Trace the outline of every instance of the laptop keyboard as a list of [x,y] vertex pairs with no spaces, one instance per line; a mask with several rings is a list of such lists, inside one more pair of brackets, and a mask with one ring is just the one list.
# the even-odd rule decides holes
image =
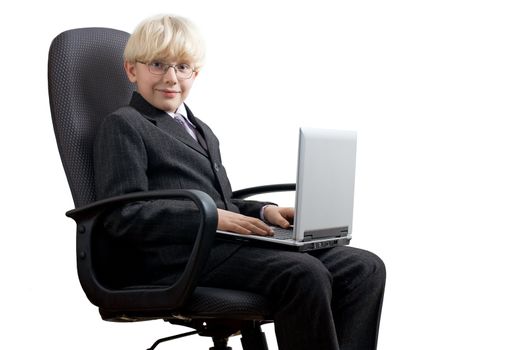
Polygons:
[[293,237],[293,228],[284,228],[273,226],[272,225],[272,229],[274,233],[275,234],[271,237],[276,239],[283,240],[292,239]]

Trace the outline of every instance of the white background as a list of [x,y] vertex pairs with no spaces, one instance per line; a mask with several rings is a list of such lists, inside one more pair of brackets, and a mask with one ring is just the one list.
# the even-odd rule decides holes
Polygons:
[[[343,128],[358,130],[358,158],[353,245],[374,251],[386,261],[388,277],[378,349],[524,349],[523,324],[525,286],[523,248],[525,193],[523,118],[525,114],[525,8],[521,1],[447,1],[257,1],[136,1],[117,3],[97,0],[74,2],[49,1],[14,1],[0,13],[1,131],[1,210],[0,275],[1,349],[24,349],[147,349],[155,339],[186,330],[160,321],[129,324],[114,324],[102,321],[81,290],[76,276],[74,223],[63,215],[73,205],[55,144],[47,96],[47,55],[50,41],[63,30],[77,27],[104,26],[130,31],[145,17],[165,12],[183,15],[197,23],[208,42],[208,59],[188,102],[194,112],[212,127],[221,140],[223,156],[234,188],[294,181],[298,126]],[[194,336],[159,348],[209,348],[210,340]],[[272,326],[265,326],[271,349],[277,349]],[[238,336],[230,341],[234,349],[241,349]]]

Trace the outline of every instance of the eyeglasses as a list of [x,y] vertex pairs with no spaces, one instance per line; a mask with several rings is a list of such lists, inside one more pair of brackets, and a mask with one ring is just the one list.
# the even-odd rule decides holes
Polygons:
[[146,65],[148,68],[149,72],[155,75],[163,75],[167,72],[169,68],[174,68],[177,78],[182,79],[190,79],[194,72],[194,68],[189,65],[184,63],[172,65],[156,61],[148,63],[139,61],[136,62]]

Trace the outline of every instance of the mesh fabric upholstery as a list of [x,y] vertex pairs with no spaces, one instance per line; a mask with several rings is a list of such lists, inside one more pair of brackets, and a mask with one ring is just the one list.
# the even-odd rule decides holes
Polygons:
[[53,124],[60,154],[76,208],[95,201],[92,149],[94,134],[102,118],[119,107],[128,104],[133,90],[133,85],[128,81],[123,66],[123,53],[129,34],[122,31],[106,28],[82,28],[67,31],[57,36],[51,45],[48,64],[48,84]]

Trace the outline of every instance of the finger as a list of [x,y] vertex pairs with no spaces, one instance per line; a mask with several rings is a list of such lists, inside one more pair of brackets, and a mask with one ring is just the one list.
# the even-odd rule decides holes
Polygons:
[[283,217],[288,220],[293,220],[294,216],[295,216],[295,212],[294,208],[285,208],[282,213]]
[[228,231],[245,235],[249,235],[253,233],[248,229],[238,224],[231,224],[227,231]]
[[294,217],[293,212],[289,212],[287,213],[283,213],[282,217],[285,222],[286,220],[286,227],[288,227],[292,224],[294,223]]
[[258,219],[245,216],[237,216],[235,220],[230,223],[230,230],[237,233],[246,234],[252,234],[264,236],[271,235],[273,234],[271,228]]
[[248,222],[247,221],[247,226],[244,227],[247,228],[252,231],[253,234],[264,236],[268,236],[273,235],[273,233],[272,229],[261,221],[256,219],[254,221]]
[[280,212],[277,212],[268,217],[269,222],[270,222],[274,225],[278,226],[282,228],[286,228],[289,226],[289,222],[285,217],[284,218]]
[[282,228],[288,228],[290,226],[290,222],[286,219],[283,217],[282,216],[277,222],[276,224]]

